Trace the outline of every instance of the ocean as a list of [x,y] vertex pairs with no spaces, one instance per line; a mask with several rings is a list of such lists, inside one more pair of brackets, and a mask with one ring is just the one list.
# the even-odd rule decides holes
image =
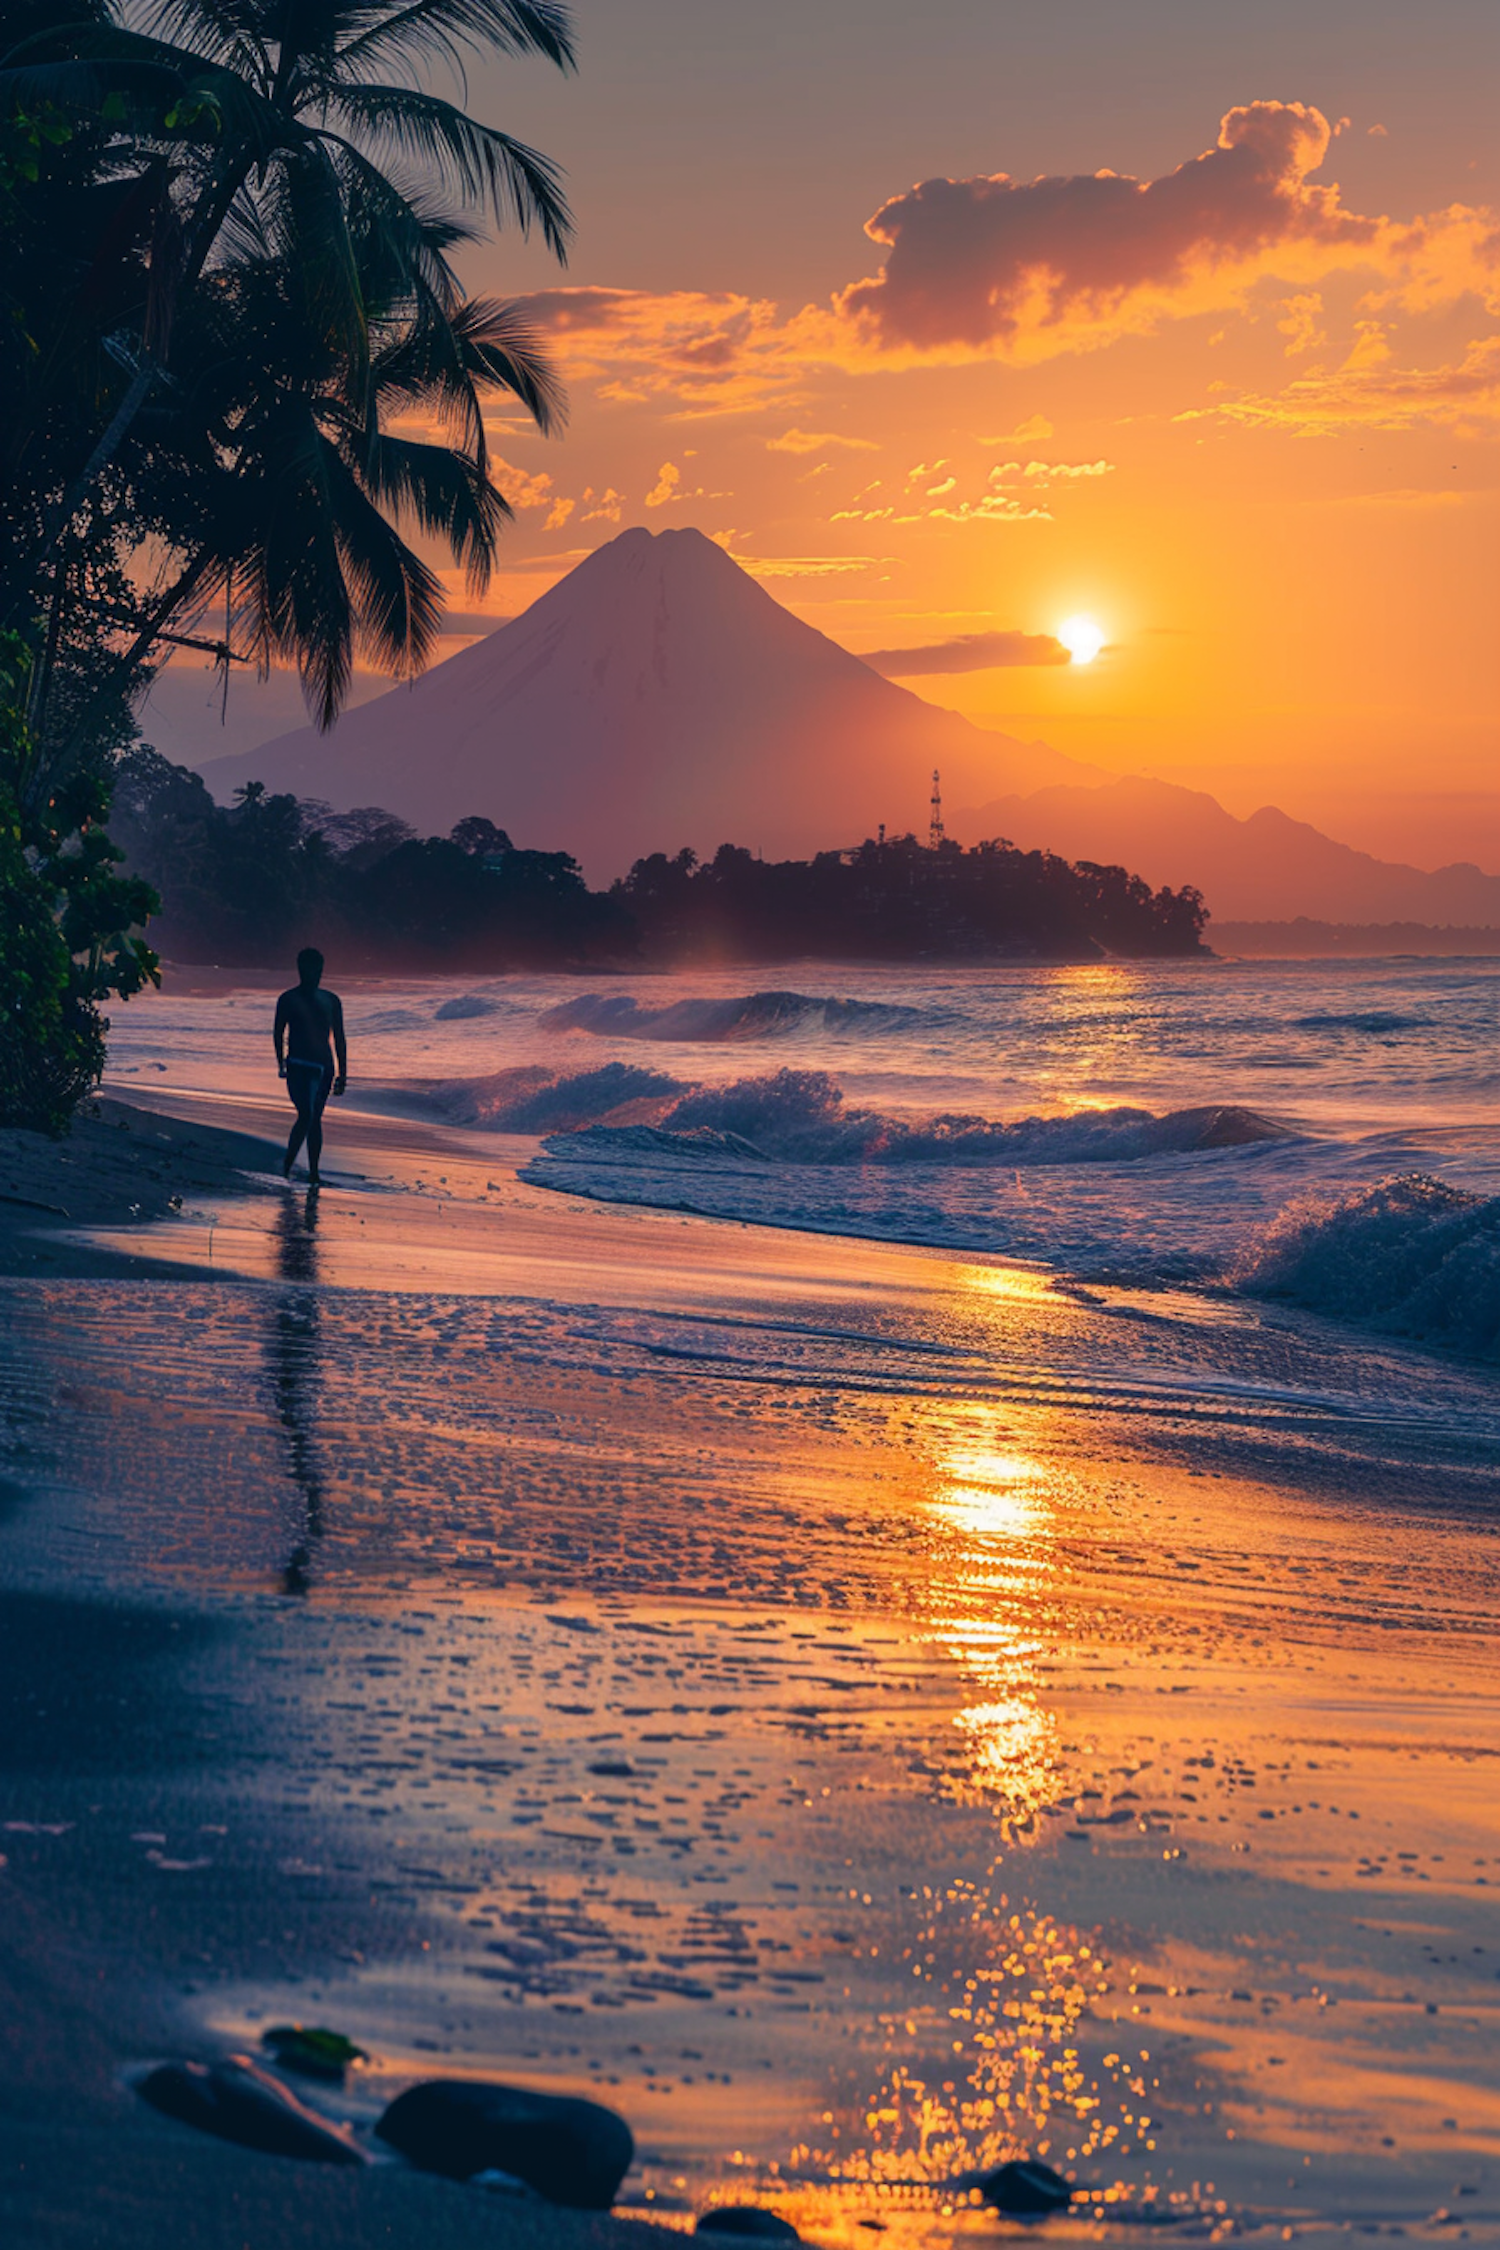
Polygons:
[[[1284,1293],[1325,1311],[1483,1356],[1500,1335],[1500,964],[1485,960],[1126,963],[1067,968],[852,968],[796,963],[772,986],[741,968],[587,979],[547,976],[364,982],[348,998],[353,1106],[415,1115],[465,1130],[541,1136],[524,1177],[567,1195],[1020,1259],[1077,1279]],[[159,999],[119,1011],[111,1044],[113,1083],[246,1096],[266,1091],[266,1003],[257,993]]]
[[[8,1278],[0,1334],[0,1843],[52,1953],[82,1959],[120,2058],[250,2051],[275,2022],[330,2023],[371,2058],[325,2103],[363,2128],[412,2079],[458,2072],[593,2096],[625,2114],[638,2142],[623,2204],[681,2228],[713,2201],[769,2203],[828,2250],[886,2232],[905,2250],[954,2250],[997,2229],[953,2179],[1022,2153],[1059,2167],[1080,2193],[1068,2237],[1339,2240],[1351,2229],[1500,2244],[1500,2093],[1495,2082],[1500,1411],[1495,963],[1206,963],[1072,969],[699,971],[670,976],[349,982],[351,1095],[331,1110],[321,1193],[280,1183],[75,1238],[99,1271]],[[271,987],[206,976],[117,1010],[108,1089],[145,1108],[279,1136],[289,1115],[270,1057]]]

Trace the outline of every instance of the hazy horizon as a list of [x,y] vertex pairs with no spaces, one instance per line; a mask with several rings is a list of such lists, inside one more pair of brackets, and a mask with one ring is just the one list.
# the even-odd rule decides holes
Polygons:
[[[1437,866],[1495,835],[1496,688],[1488,611],[1500,366],[1493,242],[1500,166],[1489,113],[1496,21],[1473,0],[1444,0],[1414,25],[1396,0],[1299,10],[1283,0],[1235,18],[1173,0],[1070,0],[1043,12],[939,0],[922,14],[831,0],[812,23],[775,0],[754,36],[672,0],[644,0],[628,19],[582,0],[577,77],[491,59],[471,73],[473,106],[561,160],[579,224],[570,268],[511,236],[463,253],[471,288],[527,298],[571,388],[570,426],[550,442],[503,408],[489,418],[499,480],[518,511],[482,611],[510,617],[623,526],[698,523],[803,617],[855,652],[1052,633],[1079,611],[1096,617],[1108,647],[1094,665],[1010,664],[908,680],[926,699],[1115,772],[1148,772],[1211,790],[1240,814],[1271,802],[1364,848]],[[450,572],[455,608],[470,623],[477,604]],[[297,716],[284,698],[266,735]]]

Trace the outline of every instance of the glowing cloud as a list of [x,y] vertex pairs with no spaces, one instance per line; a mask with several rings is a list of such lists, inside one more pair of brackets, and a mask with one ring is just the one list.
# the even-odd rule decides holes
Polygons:
[[798,455],[805,455],[829,449],[873,451],[880,449],[873,441],[834,433],[818,433],[792,428],[779,437],[765,440],[767,450]]
[[841,309],[886,345],[1018,344],[1029,334],[1055,333],[1054,349],[1152,324],[1175,298],[1207,305],[1233,299],[1270,256],[1311,252],[1319,269],[1336,257],[1351,263],[1377,241],[1381,223],[1344,210],[1336,187],[1308,183],[1330,147],[1331,127],[1320,110],[1300,103],[1253,102],[1224,116],[1217,145],[1154,182],[1106,172],[1016,182],[1007,175],[930,180],[883,205],[865,231],[890,251],[882,274],[845,291]]
[[[1228,111],[1215,145],[1158,178],[1144,181],[1106,171],[1017,181],[1005,174],[926,181],[882,205],[865,230],[888,252],[881,272],[799,311],[733,292],[637,292],[593,286],[539,291],[516,306],[549,345],[566,375],[613,402],[667,401],[675,418],[804,408],[818,377],[994,359],[1022,365],[1105,346],[1196,314],[1246,311],[1255,291],[1281,284],[1269,302],[1292,354],[1322,348],[1320,288],[1339,274],[1361,276],[1368,293],[1361,312],[1388,320],[1398,313],[1424,315],[1473,298],[1500,312],[1500,220],[1492,210],[1455,205],[1402,222],[1347,209],[1337,185],[1311,179],[1332,146],[1333,129],[1321,110],[1299,102],[1255,101]],[[864,450],[871,441],[796,424],[762,441],[773,451]],[[1036,443],[1052,433],[1045,416],[1033,415],[995,445]]]
[[1007,631],[993,631],[956,636],[946,641],[917,647],[878,650],[862,654],[862,661],[887,677],[964,673],[1002,667],[1066,665],[1070,660],[1070,650],[1054,635]]

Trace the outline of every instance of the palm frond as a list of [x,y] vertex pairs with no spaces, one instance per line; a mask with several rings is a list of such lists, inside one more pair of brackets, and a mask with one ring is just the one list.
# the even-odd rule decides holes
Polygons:
[[559,0],[405,0],[405,4],[390,5],[390,0],[373,0],[367,12],[375,19],[339,48],[339,76],[347,81],[371,67],[413,66],[420,61],[442,60],[462,72],[464,49],[491,48],[517,55],[538,54],[566,71],[576,67],[570,14]]
[[332,444],[324,440],[326,483],[333,500],[333,531],[353,600],[360,642],[381,667],[399,676],[415,674],[429,661],[442,623],[443,587],[433,570],[403,542],[398,532],[365,493]]
[[422,307],[387,340],[378,342],[372,359],[372,383],[383,412],[410,406],[424,409],[442,429],[452,434],[484,469],[488,464],[481,393],[497,388],[508,390],[525,404],[544,434],[549,434],[565,419],[566,401],[562,386],[528,326],[512,307],[478,299],[451,316],[424,317]]
[[418,187],[395,179],[353,143],[325,129],[317,134],[342,182],[347,203],[351,236],[360,244],[370,300],[389,306],[420,297],[429,298],[447,318],[463,303],[463,289],[445,254],[450,241],[470,238],[461,223],[447,214],[435,214]]
[[327,472],[329,452],[309,412],[285,410],[264,434],[265,450],[256,467],[259,473],[244,488],[247,520],[241,525],[225,522],[226,548],[236,556],[249,636],[264,667],[278,654],[296,661],[313,722],[326,731],[346,698],[352,666],[355,617],[334,531],[332,498]]
[[369,339],[360,267],[339,182],[321,146],[311,140],[300,152],[277,165],[273,176],[281,191],[276,197],[275,243],[318,339],[346,356],[356,381],[362,384],[369,357]]
[[566,392],[534,329],[517,307],[493,299],[475,299],[460,309],[451,324],[460,346],[464,371],[477,385],[508,390],[525,405],[543,434],[550,434],[565,422],[567,414]]
[[365,489],[375,501],[416,524],[427,535],[444,540],[456,560],[464,564],[471,592],[482,593],[487,586],[501,529],[513,514],[509,504],[490,482],[480,463],[448,446],[377,433],[360,447],[358,472]]
[[145,21],[157,35],[175,45],[185,46],[249,78],[264,88],[271,81],[272,69],[267,37],[266,9],[255,0],[156,0],[145,11]]
[[215,266],[221,269],[264,263],[272,254],[265,214],[255,196],[245,187],[235,197],[222,224],[216,247]]
[[572,222],[558,167],[548,158],[504,132],[477,122],[455,105],[430,94],[396,86],[341,86],[329,96],[329,112],[349,131],[375,144],[431,163],[465,202],[488,207],[502,224],[508,216],[527,235],[535,224],[558,260],[565,263]]

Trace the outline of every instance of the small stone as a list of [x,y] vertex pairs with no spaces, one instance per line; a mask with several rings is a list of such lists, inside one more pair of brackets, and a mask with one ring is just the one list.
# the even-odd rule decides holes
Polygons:
[[699,2216],[694,2232],[783,2241],[801,2241],[797,2229],[778,2214],[763,2207],[738,2205],[711,2208]]
[[1041,2216],[1067,2209],[1073,2192],[1069,2183],[1048,2166],[1036,2160],[1023,2159],[1010,2161],[994,2169],[971,2177],[964,2184],[978,2190],[984,2202],[1008,2215],[1023,2216]]
[[327,2027],[282,2024],[271,2027],[262,2034],[262,2042],[275,2056],[279,2065],[298,2074],[340,2083],[352,2062],[368,2060],[367,2054],[344,2035]]
[[302,2104],[290,2091],[244,2056],[213,2064],[167,2062],[152,2070],[137,2086],[142,2098],[166,2115],[233,2143],[268,2153],[344,2165],[358,2165],[368,2161],[346,2132]]
[[633,2137],[623,2118],[598,2103],[479,2081],[433,2080],[414,2085],[390,2103],[373,2130],[416,2167],[456,2179],[468,2179],[481,2172],[500,2171],[520,2179],[550,2201],[570,2208],[608,2210],[634,2155]]

